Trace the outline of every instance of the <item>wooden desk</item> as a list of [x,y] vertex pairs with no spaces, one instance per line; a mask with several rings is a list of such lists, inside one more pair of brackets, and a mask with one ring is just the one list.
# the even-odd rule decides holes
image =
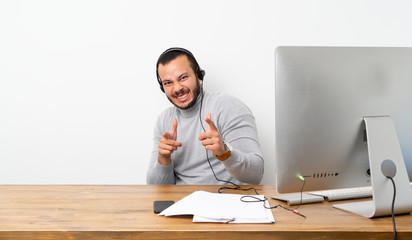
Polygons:
[[[306,215],[307,220],[290,212],[278,208],[273,210],[276,223],[272,224],[233,224],[211,223],[192,223],[192,217],[160,217],[153,213],[153,200],[178,200],[197,190],[203,190],[211,192],[217,192],[218,186],[156,186],[152,185],[122,186],[79,185],[75,186],[56,185],[28,186],[0,186],[0,239],[141,239],[282,239],[393,239],[392,224],[390,217],[371,219],[358,216],[335,209],[328,203],[304,205],[300,207],[300,212]],[[408,215],[396,216],[398,239],[412,239],[412,216]],[[259,193],[269,197],[275,194],[275,186],[257,186]],[[271,199],[269,204],[273,205],[280,202]]]

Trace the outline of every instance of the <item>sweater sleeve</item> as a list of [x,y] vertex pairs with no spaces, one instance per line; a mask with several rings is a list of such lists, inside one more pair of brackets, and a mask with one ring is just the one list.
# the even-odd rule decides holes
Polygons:
[[223,162],[224,165],[231,175],[241,182],[252,184],[259,184],[263,177],[264,167],[264,163],[260,148],[255,120],[254,116],[247,106],[240,101],[233,97],[227,96],[223,96],[217,104],[216,102],[218,112],[217,119],[218,127],[221,136],[226,143],[230,144],[233,148],[231,156]]
[[154,142],[151,157],[147,174],[146,179],[147,184],[175,184],[174,165],[173,161],[169,166],[162,166],[158,161],[158,146],[164,130],[166,127],[162,125],[167,122],[165,119],[167,114],[165,112],[159,116],[154,130],[154,136],[153,140]]

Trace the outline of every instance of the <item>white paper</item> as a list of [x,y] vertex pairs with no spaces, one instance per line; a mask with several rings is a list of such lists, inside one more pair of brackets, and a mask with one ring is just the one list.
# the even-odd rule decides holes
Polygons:
[[[192,215],[193,215],[193,222],[219,222],[242,223],[271,223],[275,222],[271,209],[265,209],[262,202],[242,202],[241,197],[246,195],[234,194],[227,194],[211,193],[203,191],[197,191],[182,199],[160,213],[160,216]],[[260,195],[253,196],[264,200],[264,196]]]

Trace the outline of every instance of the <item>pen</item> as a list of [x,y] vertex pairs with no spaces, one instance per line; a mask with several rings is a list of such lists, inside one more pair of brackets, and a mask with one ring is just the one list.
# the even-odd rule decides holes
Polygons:
[[292,210],[292,212],[300,216],[305,218],[306,220],[306,216],[300,213],[299,212],[297,209],[293,209],[295,210]]

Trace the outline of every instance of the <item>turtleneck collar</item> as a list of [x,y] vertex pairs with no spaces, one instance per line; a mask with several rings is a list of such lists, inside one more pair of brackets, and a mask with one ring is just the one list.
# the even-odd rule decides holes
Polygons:
[[191,107],[187,109],[184,109],[176,108],[178,112],[183,117],[190,117],[196,114],[198,114],[200,107],[202,99],[206,93],[203,90],[203,93],[200,93],[196,100],[195,104]]

